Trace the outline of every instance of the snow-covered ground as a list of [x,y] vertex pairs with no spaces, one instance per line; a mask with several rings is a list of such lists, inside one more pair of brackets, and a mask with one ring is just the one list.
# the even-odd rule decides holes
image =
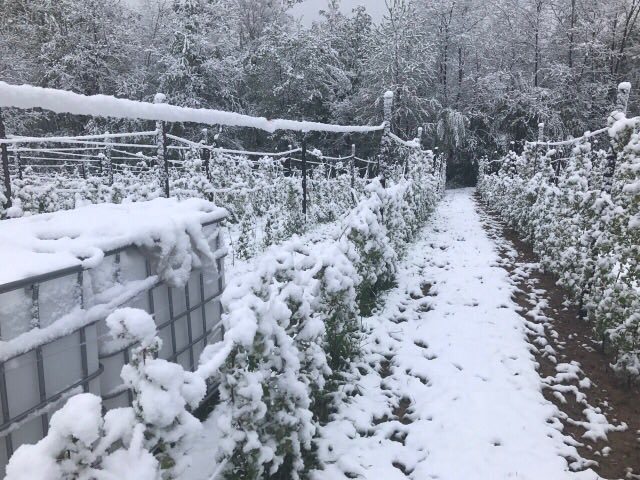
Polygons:
[[583,466],[570,438],[561,433],[557,408],[543,397],[542,384],[526,334],[526,320],[517,313],[518,307],[510,297],[515,288],[506,270],[498,265],[499,255],[495,244],[484,231],[470,189],[448,191],[432,221],[409,251],[398,269],[398,286],[388,293],[380,312],[365,321],[370,330],[364,346],[364,359],[358,378],[347,386],[352,396],[323,430],[319,454],[326,469],[315,473],[315,480],[351,478],[389,480],[410,478],[451,480],[474,479],[599,479],[592,470],[575,473],[568,466]]

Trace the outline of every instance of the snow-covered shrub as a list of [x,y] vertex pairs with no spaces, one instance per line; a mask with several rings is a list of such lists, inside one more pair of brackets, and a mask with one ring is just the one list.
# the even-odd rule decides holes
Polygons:
[[121,374],[124,384],[133,392],[133,411],[138,422],[144,426],[145,447],[155,452],[163,471],[163,478],[174,478],[183,467],[186,442],[202,428],[200,422],[188,411],[186,407],[196,408],[206,393],[206,385],[200,376],[184,370],[181,365],[156,358],[161,345],[161,340],[157,335],[155,324],[151,316],[143,310],[131,308],[123,308],[115,311],[107,317],[106,322],[111,335],[121,348],[132,344],[130,363],[123,367]]
[[[277,261],[271,261],[276,251],[268,253],[256,270],[228,285],[222,299],[226,314],[222,317],[226,328],[225,340],[230,346],[228,357],[219,369],[220,389],[220,403],[217,407],[218,423],[222,436],[216,455],[219,460],[230,459],[227,478],[259,479],[265,471],[272,475],[288,460],[294,479],[302,468],[302,450],[309,450],[314,432],[309,391],[301,378],[300,354],[293,338],[286,332],[291,326],[291,311],[281,294],[276,277],[279,268]],[[206,349],[203,358],[211,354]]]
[[351,360],[358,355],[360,338],[359,307],[363,296],[373,297],[382,285],[393,281],[399,252],[415,233],[434,205],[441,191],[442,171],[433,172],[433,163],[416,161],[412,171],[417,180],[400,178],[385,189],[377,179],[367,186],[365,197],[342,219],[338,237],[306,246],[296,239],[269,249],[255,262],[251,271],[234,279],[227,287],[221,299],[223,307],[224,341],[206,348],[201,357],[198,372],[204,379],[212,377],[219,382],[220,400],[213,414],[222,437],[214,452],[217,462],[227,460],[225,476],[230,479],[257,479],[276,474],[288,478],[299,479],[313,460],[313,439],[317,423],[326,417],[328,400],[343,380],[342,374],[350,368]]
[[47,436],[35,445],[24,445],[16,450],[7,467],[7,480],[81,480],[134,478],[144,480],[155,480],[176,478],[188,462],[186,446],[202,425],[186,408],[198,406],[206,392],[205,382],[200,376],[183,370],[180,365],[155,358],[162,342],[157,336],[155,324],[151,316],[142,310],[131,308],[121,308],[109,315],[106,320],[112,338],[110,348],[131,348],[131,362],[123,367],[121,374],[124,383],[133,393],[133,406],[111,410],[103,416],[101,398],[92,394],[79,394],[71,397],[61,409],[52,415]]
[[383,211],[387,193],[378,180],[374,180],[367,188],[369,196],[362,200],[348,216],[345,221],[345,235],[352,246],[349,250],[350,257],[362,279],[359,289],[360,298],[368,299],[374,295],[377,289],[392,282],[395,274],[395,266],[397,259],[397,254],[388,238],[383,218]]
[[[499,170],[493,173],[488,161],[481,160],[478,189],[485,202],[531,242],[544,268],[559,277],[559,284],[568,289],[572,300],[582,307],[585,314],[592,321],[595,334],[611,345],[618,354],[615,369],[628,375],[639,376],[640,338],[637,312],[640,307],[640,158],[640,118],[628,119],[620,112],[614,112],[609,120],[608,132],[612,149],[594,151],[587,135],[572,144],[565,157],[556,151],[538,152],[530,145],[521,156],[511,152],[501,160]],[[616,166],[613,177],[607,172],[612,158]]]
[[103,418],[101,398],[89,393],[72,396],[61,409],[52,415],[47,436],[34,445],[23,445],[17,449],[8,464],[5,480],[78,480],[135,478],[142,480],[160,480],[160,468],[157,460],[145,446],[143,426],[136,423],[133,410],[129,408],[111,410]]

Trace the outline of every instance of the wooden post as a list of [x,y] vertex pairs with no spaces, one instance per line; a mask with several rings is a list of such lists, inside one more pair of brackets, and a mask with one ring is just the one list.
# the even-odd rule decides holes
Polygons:
[[[2,167],[4,180],[4,188],[6,199],[4,206],[5,210],[12,206],[12,193],[9,166],[8,149],[7,144],[4,143],[0,145],[0,155],[2,163]],[[1,110],[0,111],[0,139],[6,139],[6,132]]]
[[83,179],[86,180],[87,178],[85,163],[86,162],[82,161],[79,166],[80,166],[80,174]]
[[388,163],[390,159],[391,149],[391,141],[390,137],[393,100],[393,91],[386,91],[383,97],[383,102],[384,128],[381,141],[380,150],[378,157],[378,174],[381,178],[381,184],[386,187],[386,163]]
[[307,206],[307,168],[306,155],[307,151],[306,138],[306,133],[303,132],[302,136],[301,147],[302,173],[302,184],[303,194],[302,211],[305,217],[306,222]]
[[[164,121],[156,121],[156,134],[157,156],[158,169],[160,185],[166,198],[170,198],[169,176],[169,172],[167,154],[166,126]],[[154,98],[154,104],[166,103],[166,96],[161,93],[157,93]]]
[[356,148],[355,144],[351,144],[351,157],[350,168],[351,186],[352,190],[355,186],[355,156]]
[[423,131],[423,127],[421,126],[419,127],[418,128],[418,136],[417,138],[421,149],[422,147]]
[[[629,82],[623,82],[618,85],[616,103],[615,109],[609,117],[608,122],[610,125],[621,116],[626,116],[631,85]],[[606,169],[604,173],[603,186],[603,190],[608,193],[611,193],[612,186],[615,173],[617,152],[613,140],[607,155],[607,160]]]

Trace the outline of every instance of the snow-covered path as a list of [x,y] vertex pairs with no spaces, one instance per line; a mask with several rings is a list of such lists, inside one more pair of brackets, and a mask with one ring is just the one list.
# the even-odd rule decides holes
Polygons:
[[388,293],[383,310],[366,322],[371,329],[364,347],[365,359],[360,375],[348,388],[353,389],[336,416],[323,430],[320,455],[326,469],[315,474],[317,479],[364,478],[373,480],[414,479],[466,480],[471,479],[598,479],[593,471],[571,473],[568,458],[578,460],[578,454],[558,428],[557,408],[543,398],[540,379],[526,334],[526,321],[517,313],[518,307],[511,298],[514,287],[506,270],[500,266],[496,245],[484,231],[471,189],[448,191],[431,222],[407,254],[400,267],[398,286]]

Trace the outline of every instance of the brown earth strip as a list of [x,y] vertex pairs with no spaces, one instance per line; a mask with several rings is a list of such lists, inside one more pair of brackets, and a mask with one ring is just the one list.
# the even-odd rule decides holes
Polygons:
[[[624,432],[608,432],[608,441],[593,442],[581,437],[586,432],[583,428],[564,421],[564,432],[585,446],[577,447],[583,458],[597,462],[598,466],[591,467],[601,476],[608,479],[640,479],[640,385],[629,386],[626,381],[617,377],[609,365],[614,361],[610,354],[601,352],[598,342],[594,341],[590,324],[581,318],[577,307],[564,305],[569,293],[556,285],[557,277],[534,269],[528,277],[537,280],[536,288],[545,289],[542,297],[549,302],[544,314],[552,320],[552,327],[558,334],[557,339],[547,334],[547,339],[557,353],[558,363],[577,361],[584,373],[592,382],[591,388],[583,390],[590,404],[601,407],[610,422],[624,422],[629,426]],[[517,233],[500,222],[499,216],[489,210],[478,198],[477,201],[480,211],[500,225],[496,232],[496,226],[484,224],[490,237],[506,239],[518,253],[516,261],[506,255],[506,251],[500,252],[505,267],[511,274],[517,266],[515,262],[535,263],[539,261],[529,244],[521,240]],[[545,388],[543,392],[546,398],[574,420],[583,420],[584,405],[577,402],[574,395],[566,395],[566,404],[555,397],[551,389]],[[522,291],[513,298],[522,307],[521,316],[532,308],[527,296],[532,293],[532,286],[525,280],[514,277],[518,288]],[[542,378],[556,375],[555,363],[538,353],[539,371]],[[611,450],[606,457],[601,454],[603,448],[609,446]]]

